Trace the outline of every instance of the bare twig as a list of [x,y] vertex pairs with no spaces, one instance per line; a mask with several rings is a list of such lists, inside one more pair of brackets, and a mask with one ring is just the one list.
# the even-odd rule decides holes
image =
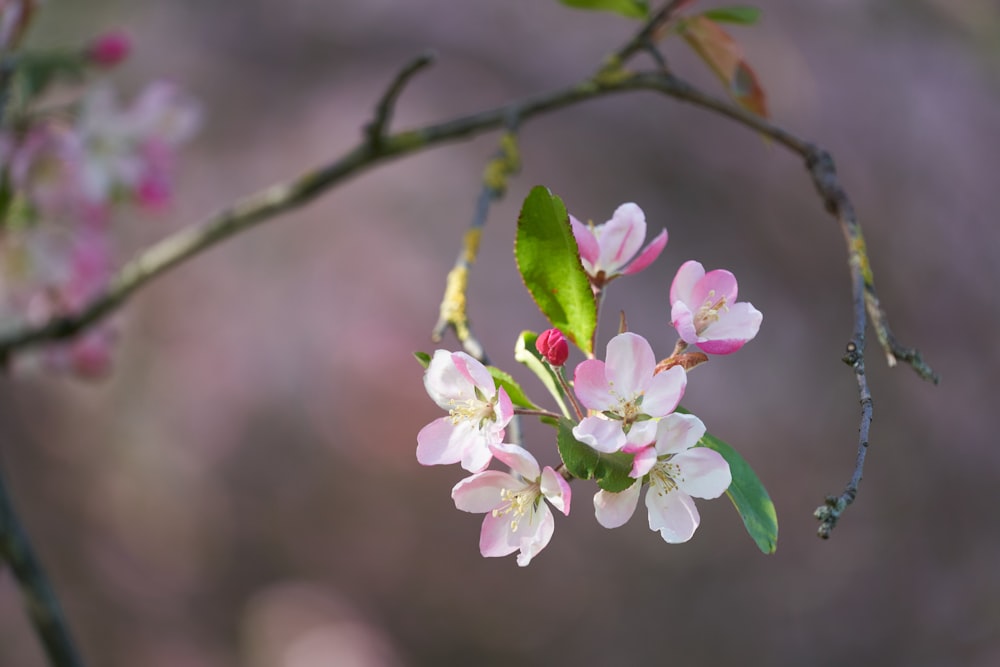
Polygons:
[[448,275],[437,322],[432,332],[432,341],[439,342],[448,329],[453,330],[466,352],[484,363],[488,363],[483,347],[471,332],[467,311],[467,296],[468,274],[478,255],[482,231],[487,221],[489,209],[492,203],[502,197],[506,191],[508,178],[519,170],[520,162],[516,136],[516,117],[512,116],[508,124],[508,131],[501,137],[501,146],[484,170],[483,183],[472,220],[462,242],[462,246],[455,263]]
[[83,667],[84,663],[76,649],[57,598],[33,549],[30,541],[16,514],[1,475],[0,478],[0,560],[8,562],[21,589],[26,609],[37,634],[53,667]]
[[374,119],[364,127],[365,134],[373,146],[378,147],[385,136],[397,101],[407,83],[420,71],[434,63],[435,55],[431,52],[426,52],[419,55],[398,72],[377,104]]

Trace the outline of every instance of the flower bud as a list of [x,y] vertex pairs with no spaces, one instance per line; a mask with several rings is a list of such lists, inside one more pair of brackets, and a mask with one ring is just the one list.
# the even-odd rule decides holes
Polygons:
[[559,367],[565,364],[569,354],[569,349],[567,340],[560,330],[554,328],[545,331],[539,335],[536,341],[536,348],[549,364],[555,367]]
[[92,63],[104,67],[112,67],[120,63],[127,58],[131,50],[131,40],[128,34],[121,30],[112,30],[96,38],[87,49],[87,57]]

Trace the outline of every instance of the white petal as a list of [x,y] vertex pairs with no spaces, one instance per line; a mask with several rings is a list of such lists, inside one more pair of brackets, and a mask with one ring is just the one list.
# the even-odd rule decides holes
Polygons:
[[618,396],[627,400],[646,391],[652,382],[656,361],[655,356],[649,343],[641,336],[627,331],[616,336],[609,341],[607,349],[605,374],[613,392]]
[[585,417],[578,425],[573,428],[572,433],[577,440],[600,452],[609,453],[618,451],[625,444],[626,438],[621,426],[621,422],[603,417]]
[[637,505],[639,494],[642,486],[640,481],[636,481],[631,487],[619,493],[611,493],[600,489],[594,497],[595,515],[599,524],[606,528],[616,528],[626,523],[633,514]]
[[716,498],[722,495],[729,487],[732,481],[730,466],[718,452],[704,447],[697,447],[675,455],[670,462],[676,466],[679,472],[673,477],[679,488],[694,497],[708,499]]
[[697,261],[690,260],[684,263],[678,270],[672,283],[670,291],[670,302],[672,306],[679,301],[686,303],[692,309],[697,309],[703,304],[699,303],[692,303],[691,300],[692,293],[696,284],[705,274],[703,266]]
[[657,427],[656,442],[656,449],[659,455],[676,454],[695,446],[704,435],[706,431],[704,423],[695,415],[673,413],[659,420]]
[[530,563],[531,559],[547,546],[554,532],[554,517],[546,504],[542,503],[530,514],[530,520],[520,522],[517,531],[512,534],[513,539],[518,539],[518,544],[520,551],[517,558],[518,565],[522,567],[526,566]]
[[453,358],[453,353],[443,350],[436,350],[426,371],[424,377],[425,389],[432,399],[443,409],[449,410],[453,407],[453,401],[461,402],[475,399],[474,385],[465,374],[458,369]]
[[649,525],[652,530],[660,532],[662,538],[669,543],[680,543],[688,541],[693,535],[699,524],[700,518],[692,498],[682,491],[676,489],[666,493],[655,485],[651,485],[646,497]]
[[674,366],[654,376],[644,397],[642,405],[643,413],[655,417],[661,417],[670,413],[676,408],[684,394],[686,388],[687,376],[683,366]]
[[532,482],[538,479],[540,475],[540,467],[532,454],[522,447],[515,444],[497,444],[490,447],[493,455],[524,478]]
[[462,480],[455,485],[451,494],[457,509],[467,512],[478,513],[489,512],[501,505],[501,494],[504,489],[513,489],[520,488],[523,484],[506,472],[491,470],[476,474]]

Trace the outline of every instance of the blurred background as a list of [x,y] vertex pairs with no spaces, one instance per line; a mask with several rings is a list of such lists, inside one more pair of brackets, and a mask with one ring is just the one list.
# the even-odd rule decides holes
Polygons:
[[[520,135],[525,169],[492,212],[469,290],[472,325],[496,364],[514,371],[535,398],[545,393],[513,366],[516,333],[545,326],[517,276],[511,252],[517,211],[531,185],[546,184],[580,217],[603,222],[622,201],[640,203],[654,233],[666,225],[671,241],[654,267],[611,288],[602,329],[607,340],[619,308],[664,357],[673,345],[667,289],[674,272],[688,258],[736,273],[742,295],[766,315],[759,336],[736,356],[717,359],[693,373],[684,403],[750,461],[772,494],[782,527],[776,555],[759,554],[727,500],[701,502],[702,526],[689,544],[670,547],[647,528],[643,512],[613,532],[592,520],[591,483],[574,483],[574,513],[558,517],[555,538],[527,569],[477,553],[480,516],[457,512],[448,494],[465,472],[456,467],[421,468],[415,461],[416,432],[442,412],[426,397],[412,350],[433,350],[428,333],[498,135],[449,144],[363,174],[307,207],[226,243],[160,279],[125,308],[113,375],[100,383],[41,376],[3,377],[0,386],[0,460],[12,493],[59,594],[87,663],[112,667],[248,667],[676,664],[973,666],[1000,665],[1000,451],[997,434],[1000,211],[1000,9],[990,0],[757,2],[765,17],[755,29],[733,28],[765,85],[775,121],[831,150],[863,223],[882,301],[902,343],[919,347],[944,380],[935,388],[904,367],[889,370],[874,346],[867,362],[875,406],[871,454],[859,498],[827,543],[816,538],[812,510],[847,481],[854,462],[858,417],[855,378],[840,360],[852,326],[844,241],[796,158],[734,123],[650,93],[621,94],[530,121]],[[134,37],[135,54],[113,77],[128,96],[152,78],[171,78],[201,98],[207,115],[202,134],[184,151],[176,206],[161,217],[123,220],[121,257],[264,186],[330,160],[355,144],[377,98],[400,66],[428,47],[439,62],[412,82],[399,104],[395,128],[441,120],[577,81],[636,30],[632,21],[531,0],[498,2],[257,0],[206,3],[187,0],[136,2],[48,3],[30,38],[38,45],[83,43],[110,26],[124,26]],[[9,573],[0,571],[0,666],[39,667],[46,664]],[[674,69],[715,93],[721,89],[710,73],[676,42],[665,49]],[[528,445],[545,464],[556,460],[547,430],[528,426]]]

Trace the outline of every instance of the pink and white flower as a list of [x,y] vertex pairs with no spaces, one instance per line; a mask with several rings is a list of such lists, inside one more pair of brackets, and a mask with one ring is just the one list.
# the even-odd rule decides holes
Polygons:
[[705,426],[696,416],[683,414],[672,414],[658,421],[653,439],[645,445],[638,444],[630,449],[636,453],[632,474],[637,480],[631,487],[619,493],[612,493],[602,490],[594,496],[595,513],[598,522],[607,529],[622,526],[634,514],[644,477],[648,475],[649,488],[646,494],[646,504],[650,529],[658,532],[667,543],[680,543],[688,541],[697,529],[700,519],[693,497],[705,499],[717,498],[727,490],[732,481],[729,465],[719,453],[708,448],[695,446],[705,433]]
[[518,551],[517,564],[523,567],[548,544],[554,531],[554,516],[543,498],[565,515],[570,513],[571,490],[566,480],[551,467],[540,468],[535,458],[525,449],[513,444],[498,444],[490,447],[494,456],[512,468],[518,477],[506,472],[490,470],[475,474],[459,482],[452,490],[452,497],[459,510],[476,513],[485,513],[480,539],[480,552],[485,557],[502,557]]
[[417,459],[423,465],[451,464],[461,462],[462,467],[471,472],[477,472],[486,468],[493,456],[489,446],[501,443],[507,426],[514,414],[510,398],[502,387],[498,388],[488,370],[480,362],[464,352],[451,352],[437,349],[424,376],[425,389],[433,400],[442,408],[449,411],[449,415],[431,422],[418,433]]
[[680,267],[671,286],[670,295],[672,324],[686,343],[696,345],[706,353],[723,355],[735,352],[758,333],[763,315],[748,302],[737,303],[737,281],[731,272],[719,269],[707,273],[698,261],[687,261]]
[[571,215],[570,220],[580,253],[582,264],[595,286],[600,287],[617,276],[637,273],[650,265],[659,255],[667,244],[668,237],[666,228],[639,253],[640,247],[646,235],[646,221],[643,211],[635,203],[624,203],[616,209],[611,220],[596,226],[584,224]]
[[678,365],[655,375],[656,360],[651,346],[642,336],[628,332],[615,336],[607,345],[606,363],[599,360],[586,360],[577,366],[574,377],[574,389],[581,403],[593,412],[602,413],[585,417],[572,431],[576,439],[600,452],[611,453],[623,448],[627,441],[626,434],[640,422],[663,417],[673,412],[683,395],[686,385],[686,371]]

